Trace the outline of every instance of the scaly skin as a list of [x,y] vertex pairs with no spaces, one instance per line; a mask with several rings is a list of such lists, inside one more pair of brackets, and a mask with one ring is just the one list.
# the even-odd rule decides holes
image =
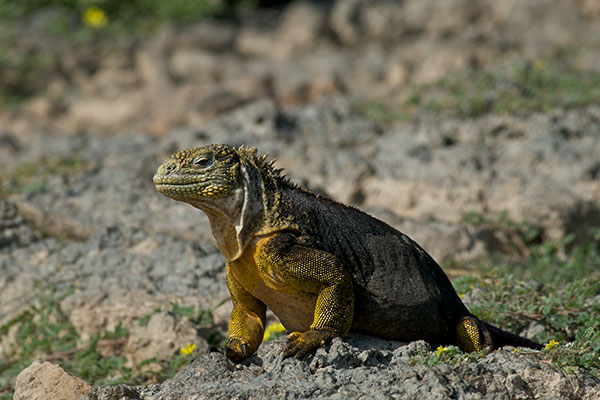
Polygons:
[[262,341],[267,307],[271,309],[290,333],[284,355],[303,359],[334,337],[343,336],[351,330],[403,341],[423,339],[433,344],[455,344],[465,351],[476,351],[508,344],[540,348],[538,344],[503,331],[477,319],[464,306],[443,271],[425,251],[408,237],[382,222],[358,210],[298,188],[284,177],[254,149],[234,148],[223,145],[210,146],[178,152],[165,161],[153,178],[157,190],[168,197],[191,204],[207,213],[217,245],[227,262],[227,282],[233,305],[225,353],[232,361],[240,361],[254,354]]

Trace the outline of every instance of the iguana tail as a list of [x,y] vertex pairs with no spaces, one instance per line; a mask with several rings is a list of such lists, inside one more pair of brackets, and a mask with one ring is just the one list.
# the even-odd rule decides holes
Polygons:
[[544,347],[540,344],[535,342],[503,330],[473,316],[465,316],[459,320],[456,329],[456,338],[458,347],[467,352],[478,351],[488,347],[494,349],[507,345],[518,347],[527,347],[538,350]]
[[503,330],[484,321],[480,321],[483,325],[490,333],[495,346],[493,348],[499,348],[506,345],[517,347],[526,347],[538,350],[541,350],[544,346],[541,344],[523,337],[517,335]]

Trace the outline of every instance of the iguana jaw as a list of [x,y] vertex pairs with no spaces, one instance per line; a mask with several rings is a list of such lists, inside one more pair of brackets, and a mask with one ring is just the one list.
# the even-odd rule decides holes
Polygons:
[[194,182],[190,177],[183,179],[171,176],[165,178],[157,173],[153,178],[157,191],[166,196],[175,200],[182,201],[202,210],[208,217],[213,235],[224,257],[229,261],[239,258],[245,245],[242,241],[239,233],[242,229],[243,192],[241,188],[227,190],[226,194],[220,194],[214,189],[214,185],[209,182]]
[[193,199],[202,202],[202,196],[197,195],[207,190],[207,187],[211,184],[203,183],[172,183],[156,175],[155,175],[153,179],[157,191],[166,196],[173,199],[188,202]]
[[153,177],[153,181],[157,190],[162,194],[173,199],[188,202],[211,202],[213,199],[225,196],[230,189],[229,185],[224,185],[220,182],[214,182],[209,175],[183,169],[177,173],[170,172],[168,168],[172,168],[167,162],[161,166]]

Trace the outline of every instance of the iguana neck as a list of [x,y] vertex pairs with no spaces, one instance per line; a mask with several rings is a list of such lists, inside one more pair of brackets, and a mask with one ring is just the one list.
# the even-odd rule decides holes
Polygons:
[[246,247],[254,238],[272,233],[290,227],[284,224],[273,224],[272,221],[279,221],[281,202],[281,195],[275,181],[270,177],[264,176],[256,166],[247,162],[242,162],[241,168],[242,180],[242,185],[222,202],[217,203],[189,202],[189,203],[205,212],[209,219],[213,235],[222,254],[228,262],[233,261],[241,257]]
[[236,226],[235,218],[217,209],[210,209],[203,207],[197,207],[204,211],[208,218],[210,223],[212,233],[219,249],[226,261],[233,261],[237,259],[242,255],[243,251],[247,244],[240,241]]

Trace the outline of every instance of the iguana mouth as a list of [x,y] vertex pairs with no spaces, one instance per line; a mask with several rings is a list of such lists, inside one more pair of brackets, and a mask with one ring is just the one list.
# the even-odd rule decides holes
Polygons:
[[203,182],[185,181],[179,177],[179,179],[171,177],[165,178],[156,176],[153,178],[156,190],[162,194],[167,196],[189,194],[195,194],[193,193],[201,194],[207,187],[211,185],[210,182]]
[[160,184],[155,184],[155,188],[161,193],[175,192],[179,193],[183,193],[196,192],[200,189],[210,185],[206,183],[158,183]]
[[153,176],[153,181],[156,186],[165,185],[180,186],[191,185],[205,182],[205,179],[199,179],[199,177],[194,175],[163,175],[158,173]]
[[204,199],[217,198],[223,196],[227,191],[227,187],[223,185],[208,179],[206,177],[189,175],[171,176],[170,175],[164,176],[158,174],[153,177],[156,190],[162,194],[175,200],[192,199],[199,201]]

